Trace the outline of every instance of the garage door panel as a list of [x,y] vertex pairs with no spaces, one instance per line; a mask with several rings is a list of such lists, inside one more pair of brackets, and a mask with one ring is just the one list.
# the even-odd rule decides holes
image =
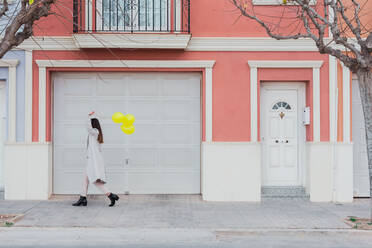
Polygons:
[[63,104],[59,104],[56,106],[56,110],[62,114],[56,115],[56,120],[66,121],[71,120],[86,120],[87,118],[87,113],[88,113],[92,110],[94,102],[90,100],[80,99],[67,99],[69,100],[63,102]]
[[128,157],[124,147],[120,148],[108,148],[103,145],[104,148],[102,150],[105,161],[106,168],[115,169],[120,168],[118,169],[123,169],[123,168],[125,165],[125,159]]
[[128,138],[130,144],[139,145],[137,144],[142,144],[146,145],[151,144],[157,144],[159,140],[160,137],[159,132],[160,126],[155,123],[149,124],[145,124],[137,123],[136,122],[135,127],[136,130],[134,135],[130,135]]
[[61,166],[56,166],[57,169],[81,169],[85,168],[86,162],[86,148],[79,147],[69,148],[60,147],[56,147],[55,150],[56,161],[59,161],[60,165]]
[[194,170],[199,168],[199,162],[198,164],[199,157],[198,146],[197,148],[193,147],[190,148],[174,149],[167,148],[169,149],[160,149],[159,152],[159,164],[163,167],[167,167],[186,168]]
[[[164,77],[161,84],[161,95],[164,96],[180,96],[199,97],[200,95],[200,77],[193,75],[193,80],[190,79],[190,76],[184,76],[175,74],[173,75],[168,75],[164,76]],[[194,84],[191,86],[190,88],[190,84]]]
[[56,124],[55,133],[55,143],[61,145],[59,144],[70,145],[79,145],[85,142],[85,145],[87,139],[86,126],[81,124],[67,124],[61,123],[57,125]]
[[126,87],[125,76],[124,78],[119,75],[115,77],[109,77],[106,75],[102,75],[102,77],[97,79],[97,84],[96,95],[99,96],[121,96],[125,95],[126,91]]
[[[80,193],[83,173],[85,166],[85,155],[87,135],[86,128],[86,121],[87,113],[92,110],[96,111],[100,120],[104,135],[103,154],[106,166],[107,185],[110,190],[120,193],[124,193],[128,191],[133,194],[200,194],[200,143],[201,137],[200,114],[200,75],[192,73],[59,73],[53,74],[54,90],[54,141],[54,194],[75,194]],[[134,115],[136,119],[135,125],[136,131],[131,135],[125,135],[120,128],[120,124],[113,123],[111,119],[112,114],[119,111],[125,114],[130,113]],[[94,187],[90,187],[89,193],[101,193]]]
[[54,192],[64,192],[64,194],[76,194],[81,192],[82,186],[82,180],[83,176],[82,172],[76,173],[77,172],[73,172],[67,173],[69,172],[65,172],[60,175],[62,176],[54,177],[53,180],[54,180],[53,189]]
[[[78,75],[73,77],[73,76],[63,79],[63,81],[61,85],[62,91],[64,96],[91,96],[93,93],[94,87],[92,87],[92,82],[93,84],[96,80],[94,76],[80,77]],[[74,82],[79,81],[79,84]]]
[[129,192],[132,194],[163,194],[166,188],[168,194],[196,194],[200,193],[200,183],[195,178],[199,177],[194,173],[128,173],[128,178]]
[[152,168],[157,166],[158,156],[158,152],[156,146],[152,147],[154,148],[140,148],[134,149],[129,147],[128,150],[128,158],[130,158],[128,167],[131,168],[135,168],[142,167],[140,168],[148,167]]
[[160,111],[161,109],[159,107],[160,103],[158,102],[157,98],[147,99],[141,99],[135,98],[137,99],[131,99],[129,103],[128,104],[127,113],[134,113],[135,110],[135,116],[137,120],[137,122],[140,121],[152,121],[159,120],[160,118]]
[[167,100],[162,102],[163,108],[162,108],[164,111],[162,116],[164,121],[172,120],[177,121],[199,121],[200,119],[200,111],[196,111],[200,105],[200,100],[198,99],[192,99],[190,100]]
[[101,121],[103,120],[112,122],[112,114],[115,112],[125,112],[124,109],[125,111],[127,105],[126,101],[122,98],[116,97],[110,97],[109,101],[108,99],[96,98],[95,103],[94,109],[96,112]]
[[139,75],[141,74],[134,75],[133,74],[128,76],[127,81],[128,79],[128,86],[127,95],[130,96],[158,96],[159,94],[159,87],[158,83],[157,78],[150,74],[146,75]]
[[200,133],[200,127],[198,124],[196,127],[191,125],[173,124],[163,124],[163,127],[161,135],[160,144],[197,144],[200,142],[195,139],[195,133]]

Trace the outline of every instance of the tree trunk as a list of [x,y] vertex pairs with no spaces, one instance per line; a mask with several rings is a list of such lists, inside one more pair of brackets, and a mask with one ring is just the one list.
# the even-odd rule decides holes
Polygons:
[[357,74],[359,82],[359,86],[361,99],[364,115],[366,135],[367,152],[368,160],[369,181],[370,185],[370,218],[372,221],[372,72],[367,70],[358,70]]

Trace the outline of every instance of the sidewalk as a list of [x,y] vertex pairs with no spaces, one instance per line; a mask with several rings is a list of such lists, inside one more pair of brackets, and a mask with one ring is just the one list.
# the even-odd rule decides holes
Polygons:
[[308,199],[272,198],[263,199],[262,203],[208,202],[202,201],[200,196],[170,195],[133,195],[127,196],[123,195],[116,207],[109,208],[108,203],[102,196],[89,198],[87,207],[72,207],[71,203],[78,197],[64,196],[56,197],[48,201],[0,201],[0,214],[25,214],[24,218],[14,226],[19,227],[84,227],[107,228],[112,227],[138,229],[158,228],[163,229],[204,229],[218,230],[287,229],[350,229],[350,227],[343,223],[343,219],[350,215],[368,218],[369,214],[369,199],[358,199],[349,204],[317,203],[311,203]]

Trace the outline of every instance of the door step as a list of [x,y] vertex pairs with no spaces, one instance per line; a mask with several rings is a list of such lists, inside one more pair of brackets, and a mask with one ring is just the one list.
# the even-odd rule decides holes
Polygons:
[[262,197],[267,198],[306,198],[310,197],[306,194],[305,188],[301,186],[265,186],[261,188],[262,196]]

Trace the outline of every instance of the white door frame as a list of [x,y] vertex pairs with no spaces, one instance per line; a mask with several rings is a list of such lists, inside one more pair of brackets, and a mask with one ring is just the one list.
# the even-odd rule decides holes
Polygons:
[[277,89],[296,90],[298,93],[297,103],[298,119],[297,123],[298,131],[298,153],[297,157],[298,161],[298,186],[306,186],[306,156],[305,152],[306,148],[306,129],[302,122],[302,112],[306,105],[306,84],[293,82],[288,83],[284,82],[266,82],[260,84],[260,132],[262,152],[261,154],[262,177],[261,179],[263,184],[263,180],[265,173],[265,163],[264,165],[265,158],[264,137],[263,128],[263,124],[266,120],[264,108],[265,109],[266,105],[264,99],[265,89]]

